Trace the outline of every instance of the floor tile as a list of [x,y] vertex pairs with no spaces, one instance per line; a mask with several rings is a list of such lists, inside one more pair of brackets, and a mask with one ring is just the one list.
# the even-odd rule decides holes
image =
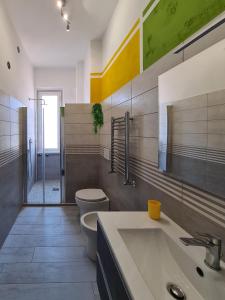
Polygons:
[[96,282],[93,282],[92,285],[93,292],[95,296],[99,296],[99,292],[98,287]]
[[80,225],[80,218],[78,208],[74,207],[26,207],[20,213],[0,252],[0,300],[42,300],[46,299],[51,300],[100,300],[96,283],[96,265],[87,258],[85,252],[86,238],[81,234]]
[[1,262],[0,264],[0,272],[2,272],[3,268],[3,264]]
[[63,222],[63,217],[57,217],[39,216],[21,216],[23,217],[18,217],[15,223],[15,224],[20,225],[61,225]]
[[55,225],[21,225],[15,224],[12,228],[9,234],[14,234],[21,235],[19,234],[28,235],[57,235],[76,234],[80,232],[80,227],[81,226],[72,224],[68,225],[62,224],[57,226]]
[[8,300],[67,300],[95,300],[94,296],[92,292],[91,285],[90,283],[71,283],[73,284],[65,283],[60,283],[62,284],[56,283],[58,284],[31,284],[23,285],[25,284],[15,285],[16,284],[8,285],[0,285],[0,291],[1,299]]
[[36,247],[34,253],[33,260],[31,261],[36,262],[67,262],[88,259],[86,256],[84,247]]
[[7,264],[3,264],[2,272],[0,274],[0,283],[16,284],[21,283],[27,284],[28,283],[55,283],[60,282],[64,283],[81,282],[91,282],[96,280],[96,275],[95,264],[91,262],[71,262],[67,263],[21,263]]
[[74,246],[84,246],[85,244],[85,240],[82,234],[77,234],[75,235],[23,235],[8,235],[3,246],[4,247],[52,247],[69,246],[67,247]]
[[19,215],[19,217],[24,216],[42,216],[57,217],[77,216],[79,215],[79,211],[77,207],[75,206],[66,206],[64,207],[26,207],[22,209]]
[[34,248],[3,248],[1,249],[0,250],[0,263],[10,263],[27,262],[31,262],[33,257],[34,252]]
[[79,215],[77,216],[72,216],[62,217],[62,224],[68,224],[66,225],[72,224],[76,224],[74,225],[78,224],[80,227],[80,217]]
[[39,216],[22,216],[17,218],[15,224],[20,225],[62,225],[60,224],[69,225],[80,225],[80,220],[78,216],[68,216],[64,217],[60,216],[55,216],[57,217],[51,216],[41,215]]

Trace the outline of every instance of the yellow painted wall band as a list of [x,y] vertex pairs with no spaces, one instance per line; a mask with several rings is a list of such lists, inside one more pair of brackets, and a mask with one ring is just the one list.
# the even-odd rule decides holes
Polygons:
[[112,64],[107,70],[102,77],[91,77],[91,103],[95,103],[100,102],[112,94],[139,74],[140,74],[140,29],[138,29],[133,35],[129,41],[115,59]]
[[91,94],[91,103],[98,103],[102,101],[102,91],[101,93],[102,87],[102,78],[91,78],[90,86],[91,92],[90,90]]
[[129,42],[121,52],[116,59],[109,69],[107,70],[102,78],[101,96],[102,100],[108,97],[127,83],[140,73],[140,29],[134,35]]
[[100,76],[104,73],[91,73],[91,76]]
[[91,73],[91,76],[102,76],[105,72],[114,59],[120,51],[131,36],[135,30],[136,30],[140,23],[140,17],[135,23],[129,32],[124,39],[119,47],[113,55],[105,67],[103,71],[104,72],[95,73]]
[[107,64],[103,71],[99,73],[91,73],[90,86],[91,84],[91,103],[98,103],[105,99],[131,80],[140,73],[140,19],[138,19],[133,26]]

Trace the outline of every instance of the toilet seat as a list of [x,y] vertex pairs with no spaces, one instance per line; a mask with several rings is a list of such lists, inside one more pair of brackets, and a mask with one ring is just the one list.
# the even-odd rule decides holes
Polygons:
[[107,196],[105,194],[102,189],[84,189],[77,191],[75,195],[75,198],[81,201],[93,202],[97,202],[101,201],[106,200]]
[[80,190],[75,193],[75,200],[77,205],[78,205],[80,212],[80,216],[81,216],[86,213],[94,211],[108,211],[109,209],[109,199],[103,191],[102,189],[97,189],[89,188],[91,189],[86,189]]

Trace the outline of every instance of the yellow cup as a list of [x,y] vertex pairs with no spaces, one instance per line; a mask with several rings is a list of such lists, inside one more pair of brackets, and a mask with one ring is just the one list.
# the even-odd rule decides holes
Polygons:
[[150,218],[154,220],[159,220],[160,218],[161,202],[156,200],[148,200],[148,213]]

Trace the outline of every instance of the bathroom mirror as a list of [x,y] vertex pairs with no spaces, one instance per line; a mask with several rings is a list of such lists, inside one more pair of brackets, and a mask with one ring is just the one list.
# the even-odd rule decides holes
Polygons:
[[210,193],[225,199],[225,40],[224,39],[165,73],[159,76],[159,168],[168,175],[183,182],[199,188]]

